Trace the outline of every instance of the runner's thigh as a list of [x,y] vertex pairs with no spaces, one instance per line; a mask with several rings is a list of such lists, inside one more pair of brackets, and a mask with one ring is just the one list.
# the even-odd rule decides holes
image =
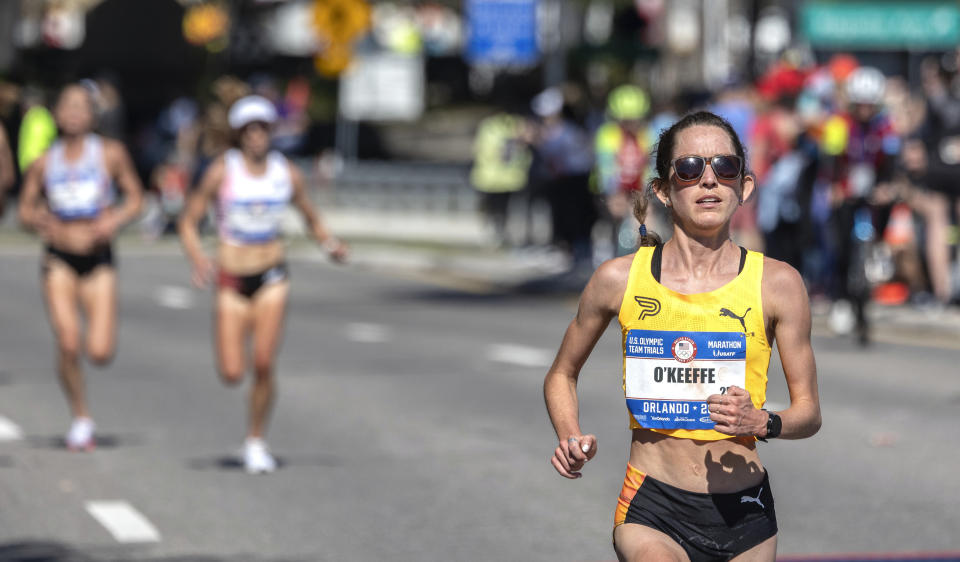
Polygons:
[[43,279],[44,293],[50,324],[60,350],[72,354],[80,354],[80,322],[77,304],[79,283],[76,274],[66,265],[54,259],[48,258]]
[[249,327],[251,311],[251,301],[231,289],[219,289],[216,294],[216,304],[214,316],[217,366],[221,376],[229,382],[239,382],[243,377],[245,369],[246,339]]
[[670,537],[661,531],[642,525],[631,523],[625,523],[618,526],[614,531],[614,547],[619,560],[623,562],[659,561],[666,562],[688,562],[689,558],[683,548]]
[[100,266],[79,282],[80,299],[87,318],[87,351],[89,358],[95,362],[102,363],[109,361],[113,355],[115,347],[117,309],[116,298],[116,273],[113,268]]
[[255,368],[260,369],[271,368],[275,357],[282,341],[284,323],[286,308],[289,292],[289,281],[264,285],[253,298],[254,360]]

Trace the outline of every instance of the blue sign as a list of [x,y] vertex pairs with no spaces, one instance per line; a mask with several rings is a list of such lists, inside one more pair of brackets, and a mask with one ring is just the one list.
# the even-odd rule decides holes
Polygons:
[[515,65],[534,64],[538,57],[536,34],[536,0],[466,0],[466,8],[469,30],[469,37],[467,47],[467,59],[474,64]]

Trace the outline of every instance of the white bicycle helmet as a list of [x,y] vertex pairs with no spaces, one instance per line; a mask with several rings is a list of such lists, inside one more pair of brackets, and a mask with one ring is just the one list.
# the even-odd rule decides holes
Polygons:
[[852,72],[845,81],[845,89],[848,99],[851,103],[876,105],[881,103],[885,90],[885,85],[886,79],[883,73],[878,69],[871,67],[860,67]]

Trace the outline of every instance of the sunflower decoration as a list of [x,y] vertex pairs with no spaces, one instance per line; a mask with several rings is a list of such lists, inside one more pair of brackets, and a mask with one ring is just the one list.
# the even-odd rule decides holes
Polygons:
[[229,15],[222,5],[218,3],[204,3],[191,6],[185,11],[183,22],[183,35],[188,42],[194,45],[207,47],[210,51],[219,51],[226,47],[230,22]]
[[371,9],[365,0],[314,0],[313,21],[314,27],[325,45],[324,49],[315,58],[315,68],[322,74],[329,76],[338,76],[348,65],[352,55],[352,42],[369,30],[371,19]]

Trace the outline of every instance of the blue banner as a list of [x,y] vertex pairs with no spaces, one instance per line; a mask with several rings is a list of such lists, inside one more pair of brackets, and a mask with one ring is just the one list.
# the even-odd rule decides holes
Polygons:
[[469,37],[467,47],[467,58],[473,64],[516,65],[534,64],[539,56],[536,38],[536,0],[467,0],[466,9],[469,31]]

